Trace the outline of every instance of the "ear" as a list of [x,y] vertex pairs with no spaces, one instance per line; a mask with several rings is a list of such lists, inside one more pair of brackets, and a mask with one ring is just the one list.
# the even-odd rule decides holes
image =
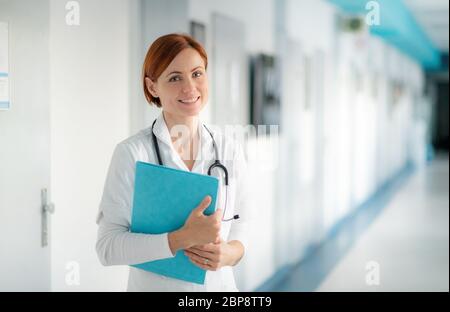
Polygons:
[[153,97],[158,98],[158,92],[156,90],[156,82],[153,82],[150,78],[146,77],[145,78],[145,82],[147,89]]

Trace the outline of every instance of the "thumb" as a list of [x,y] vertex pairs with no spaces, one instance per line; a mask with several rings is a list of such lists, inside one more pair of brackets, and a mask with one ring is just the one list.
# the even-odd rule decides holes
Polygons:
[[216,219],[220,220],[222,219],[222,212],[223,212],[221,208],[220,208],[216,210],[214,214],[214,218],[218,218]]
[[198,215],[202,215],[205,210],[207,209],[211,202],[211,198],[208,194],[197,207],[196,210],[196,212]]

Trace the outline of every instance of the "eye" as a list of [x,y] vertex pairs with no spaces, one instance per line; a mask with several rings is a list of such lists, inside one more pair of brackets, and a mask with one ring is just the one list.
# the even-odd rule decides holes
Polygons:
[[179,76],[174,76],[170,78],[169,81],[170,82],[175,82],[180,80],[182,78]]
[[203,75],[204,74],[200,71],[197,71],[193,73],[193,75],[196,79],[197,78]]

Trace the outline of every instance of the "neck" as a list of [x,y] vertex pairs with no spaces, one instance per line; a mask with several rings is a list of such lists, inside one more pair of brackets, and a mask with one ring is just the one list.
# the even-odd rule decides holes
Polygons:
[[198,132],[198,127],[199,119],[198,115],[194,116],[184,117],[177,116],[163,111],[163,117],[168,128],[169,132],[171,135],[172,141],[176,140],[180,137],[172,137],[172,135],[179,135],[176,130],[173,134],[172,131],[173,127],[183,125],[189,130],[188,137],[182,139],[185,140],[191,141],[197,136]]

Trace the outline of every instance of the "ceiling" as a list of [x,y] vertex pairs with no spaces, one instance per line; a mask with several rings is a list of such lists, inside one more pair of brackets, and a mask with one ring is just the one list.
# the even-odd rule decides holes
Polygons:
[[[372,9],[378,8],[375,12],[379,14],[379,23],[374,23],[369,26],[370,33],[380,37],[387,43],[408,55],[422,65],[425,70],[438,70],[442,64],[442,52],[448,52],[448,0],[377,0],[372,2],[379,4]],[[347,14],[352,14],[363,16],[371,9],[368,5],[368,0],[327,0],[331,3],[337,6]]]
[[438,50],[448,53],[449,49],[449,0],[403,0],[404,3],[408,8],[420,26]]

